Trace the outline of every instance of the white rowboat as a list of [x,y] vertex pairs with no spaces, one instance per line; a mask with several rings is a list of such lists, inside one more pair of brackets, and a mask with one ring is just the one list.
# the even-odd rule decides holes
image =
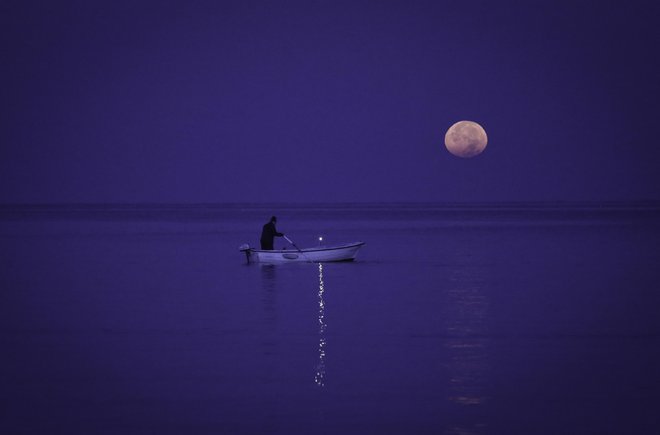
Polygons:
[[300,262],[310,262],[317,263],[347,261],[353,261],[355,258],[359,249],[366,243],[363,242],[357,242],[344,245],[326,247],[324,246],[313,248],[281,250],[259,250],[252,248],[247,244],[240,247],[239,250],[245,253],[248,263],[277,263]]

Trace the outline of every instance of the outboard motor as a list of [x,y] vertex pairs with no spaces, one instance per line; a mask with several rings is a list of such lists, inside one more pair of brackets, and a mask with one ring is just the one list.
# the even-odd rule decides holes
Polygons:
[[249,252],[251,248],[250,248],[249,244],[244,244],[239,247],[239,251],[244,252],[246,256],[247,263],[249,264],[250,262],[250,252]]

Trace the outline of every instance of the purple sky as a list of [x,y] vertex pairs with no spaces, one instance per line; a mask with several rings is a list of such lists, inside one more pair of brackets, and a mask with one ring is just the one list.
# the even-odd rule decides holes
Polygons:
[[[601,2],[387,1],[270,1],[266,2],[12,1],[0,3],[2,126],[0,134],[0,202],[239,202],[621,200],[660,199],[660,148],[655,131],[659,113],[659,9],[655,2],[620,1],[616,7]],[[464,118],[479,122],[489,134],[489,146],[481,156],[466,160],[452,156],[444,149],[444,133],[451,124]]]

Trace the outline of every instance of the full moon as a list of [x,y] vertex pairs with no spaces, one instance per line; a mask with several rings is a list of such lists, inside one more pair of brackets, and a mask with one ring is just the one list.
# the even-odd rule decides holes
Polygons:
[[450,153],[458,157],[467,158],[473,157],[483,152],[487,144],[487,136],[485,130],[476,122],[464,120],[453,124],[447,131],[445,137],[445,146]]

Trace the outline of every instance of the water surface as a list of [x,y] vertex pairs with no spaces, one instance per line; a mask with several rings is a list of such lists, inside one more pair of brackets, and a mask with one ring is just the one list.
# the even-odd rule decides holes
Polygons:
[[[85,205],[4,206],[0,211],[0,281],[2,285],[0,317],[2,433],[199,434],[256,433],[296,434],[321,433],[481,434],[500,433],[630,433],[651,431],[660,402],[660,350],[659,283],[660,209],[654,204],[519,204],[466,206],[454,204],[270,205]],[[261,225],[273,214],[278,215],[278,227],[300,246],[313,246],[321,234],[327,244],[361,240],[367,243],[354,263],[328,264],[246,265],[237,247],[246,242],[256,246]]]

